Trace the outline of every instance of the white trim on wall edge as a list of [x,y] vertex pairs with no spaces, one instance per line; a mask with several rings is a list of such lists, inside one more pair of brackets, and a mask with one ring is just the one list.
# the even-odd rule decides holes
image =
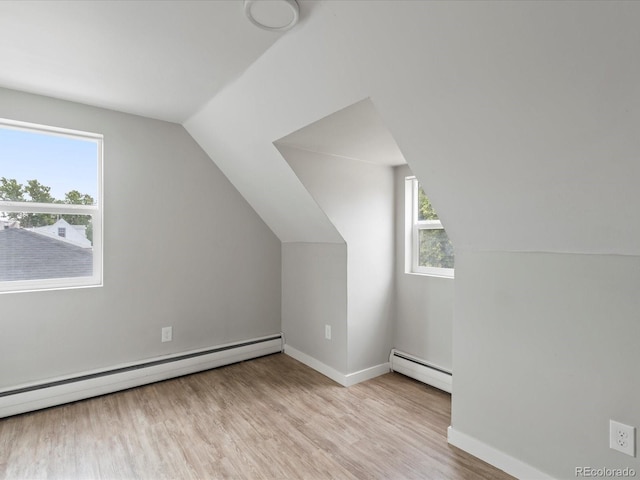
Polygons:
[[343,386],[347,386],[346,381],[346,376],[333,368],[300,351],[285,343],[284,348],[284,353],[333,380]]
[[7,388],[0,391],[0,418],[58,405],[118,391],[210,369],[282,351],[282,338],[280,334],[243,341],[152,358],[143,361],[117,365],[109,368],[83,372],[73,375]]
[[376,377],[390,372],[390,364],[387,362],[355,372],[346,375],[346,379],[347,387]]
[[349,374],[344,374],[285,343],[284,349],[284,353],[333,380],[344,387],[348,387],[356,384],[376,377],[389,372],[390,368],[388,362],[381,364]]
[[554,480],[554,478],[521,461],[470,436],[456,430],[452,426],[448,426],[448,443],[455,446],[521,480]]

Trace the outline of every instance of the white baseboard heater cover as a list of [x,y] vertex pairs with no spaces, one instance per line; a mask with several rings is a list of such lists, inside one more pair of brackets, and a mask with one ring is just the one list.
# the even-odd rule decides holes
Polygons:
[[389,360],[391,370],[405,375],[449,393],[452,393],[452,373],[444,368],[434,365],[409,354],[393,349],[392,349]]
[[210,369],[283,351],[282,334],[258,338],[251,340],[149,359],[145,361],[120,365],[107,369],[93,371],[0,390],[0,418],[80,400]]

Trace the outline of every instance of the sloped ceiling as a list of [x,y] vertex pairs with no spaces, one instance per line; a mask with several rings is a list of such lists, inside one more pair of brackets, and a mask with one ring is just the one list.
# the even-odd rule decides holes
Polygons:
[[239,80],[215,97],[184,124],[283,241],[323,241],[330,231],[318,222],[311,228],[304,218],[320,219],[311,212],[297,182],[271,144],[281,138],[365,98],[370,98],[414,173],[425,186],[459,253],[468,250],[640,254],[640,224],[633,221],[640,198],[640,161],[640,56],[636,55],[640,39],[640,2],[372,2],[323,2],[305,26],[292,32],[273,45]]
[[458,250],[482,250],[640,254],[640,224],[633,221],[640,198],[640,134],[640,28],[640,2],[447,2],[379,1],[302,2],[303,22],[282,36],[254,29],[243,17],[241,0],[206,2],[0,2],[0,86],[22,90],[182,123],[282,241],[342,241],[272,143],[368,97],[413,171],[425,186]]
[[[235,79],[283,34],[256,29],[244,16],[242,0],[193,1],[188,0],[174,1],[133,0],[121,1],[43,1],[3,0],[0,6],[0,86],[174,122],[182,122],[223,87]],[[310,14],[314,3],[303,3],[301,22]]]
[[407,164],[393,137],[385,125],[370,99],[366,99],[330,115],[311,124],[278,140],[276,145],[285,145],[317,153],[362,161],[379,165],[394,166]]

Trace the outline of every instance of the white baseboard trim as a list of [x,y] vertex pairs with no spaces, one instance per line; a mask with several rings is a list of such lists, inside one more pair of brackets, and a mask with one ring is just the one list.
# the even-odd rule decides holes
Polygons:
[[287,344],[284,345],[284,353],[328,377],[344,387],[348,387],[354,385],[363,381],[368,380],[389,372],[389,364],[386,363],[378,365],[356,372],[349,374],[344,374]]
[[78,374],[50,379],[46,381],[20,385],[0,390],[0,418],[71,402],[198,372],[282,351],[282,336],[279,334],[270,336],[153,358],[143,361],[117,365],[109,368],[84,372]]
[[333,380],[339,384],[346,387],[347,383],[346,375],[308,355],[285,343],[284,348],[284,353]]
[[455,446],[521,480],[554,480],[552,477],[521,461],[474,438],[456,430],[451,425],[448,429],[448,441],[451,445]]
[[346,386],[350,386],[376,377],[390,372],[390,366],[388,362],[384,363],[346,375]]

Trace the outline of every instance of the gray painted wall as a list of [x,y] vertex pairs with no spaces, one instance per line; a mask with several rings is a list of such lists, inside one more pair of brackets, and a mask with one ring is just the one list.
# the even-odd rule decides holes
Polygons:
[[[287,344],[342,373],[347,372],[347,251],[346,244],[282,243],[282,327]],[[330,325],[332,329],[332,340],[325,340],[325,325]]]
[[[628,350],[638,338],[636,257],[614,255],[640,255],[640,223],[637,218],[640,141],[640,55],[640,2],[581,2],[375,2],[320,2],[313,14],[279,41],[237,81],[187,122],[189,130],[209,152],[226,151],[224,170],[251,202],[265,211],[264,217],[284,241],[331,241],[329,228],[308,229],[299,205],[310,204],[272,152],[273,141],[369,96],[417,177],[423,182],[456,247],[456,287],[453,339],[453,425],[457,430],[542,470],[564,478],[575,476],[566,466],[607,458],[606,464],[623,465],[635,460],[608,449],[606,419],[615,418],[640,428],[628,399],[638,404],[638,359]],[[283,196],[254,198],[266,170],[270,170],[268,188]],[[226,129],[209,134],[212,124]],[[580,257],[573,254],[597,254],[605,257]],[[551,255],[513,252],[559,252]],[[294,205],[293,214],[279,205]],[[606,393],[615,381],[615,395]],[[559,258],[557,265],[544,259]]]
[[454,294],[454,279],[429,276],[417,274],[405,273],[405,229],[404,225],[405,205],[405,178],[413,175],[408,166],[394,167],[395,180],[395,243],[396,247],[395,258],[395,278],[396,284],[394,336],[393,347],[446,369],[452,370],[452,339]]
[[[1,294],[0,302],[0,388],[152,357],[277,333],[280,329],[280,242],[208,157],[181,126],[0,88],[0,117],[104,134],[104,288]],[[172,343],[160,343],[161,326],[174,326]]]
[[609,418],[635,427],[640,425],[640,351],[638,347],[640,299],[640,256],[486,252],[462,252],[456,260],[456,320],[454,324],[455,373],[452,426],[558,478],[575,478],[575,467],[584,466],[617,468],[640,467],[638,459],[610,450],[608,444]]
[[352,373],[384,363],[388,360],[392,337],[393,273],[394,249],[393,172],[392,168],[302,150],[280,144],[279,149],[294,171],[347,243],[347,337],[347,373]]

